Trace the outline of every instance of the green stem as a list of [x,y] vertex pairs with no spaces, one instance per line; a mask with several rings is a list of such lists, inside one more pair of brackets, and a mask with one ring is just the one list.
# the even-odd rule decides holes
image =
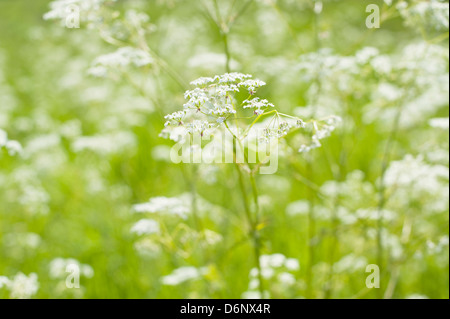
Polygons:
[[[399,107],[396,115],[394,121],[393,128],[387,142],[381,166],[380,183],[378,195],[379,199],[377,213],[377,261],[378,265],[383,273],[384,255],[383,240],[382,236],[383,226],[383,210],[386,204],[387,200],[385,190],[386,192],[386,187],[384,183],[384,179],[390,160],[391,147],[396,137],[399,128],[402,111],[402,108]],[[379,289],[379,298],[383,298],[382,289]]]
[[222,31],[222,36],[224,44],[224,48],[226,57],[226,63],[225,68],[227,73],[230,73],[231,71],[231,56],[229,47],[228,36],[228,32],[226,31]]

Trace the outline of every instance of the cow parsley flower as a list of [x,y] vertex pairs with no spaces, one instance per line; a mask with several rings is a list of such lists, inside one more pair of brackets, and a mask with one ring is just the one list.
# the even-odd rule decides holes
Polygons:
[[314,135],[313,133],[312,139],[310,144],[305,144],[301,145],[298,151],[302,153],[308,152],[314,149],[321,147],[322,145],[320,141],[330,136],[332,132],[336,129],[337,125],[342,121],[340,117],[336,116],[332,116],[327,119],[322,121],[313,121],[312,124]]
[[183,122],[186,116],[187,112],[184,110],[182,111],[178,111],[171,114],[169,114],[164,117],[167,121],[164,126],[166,127],[172,125],[181,125],[185,124]]
[[429,121],[430,126],[434,128],[439,128],[445,130],[449,130],[449,119],[448,117],[446,118],[434,118],[430,120]]
[[160,227],[158,222],[152,219],[141,219],[132,226],[131,231],[131,232],[136,234],[139,236],[144,235],[148,235],[158,233],[160,232]]
[[214,80],[221,84],[226,83],[226,84],[239,83],[243,82],[244,80],[252,78],[252,75],[233,72],[235,73],[227,73],[223,75],[221,75],[215,76]]
[[238,105],[235,96],[242,88],[251,91],[251,94],[255,94],[257,89],[266,84],[262,81],[258,80],[253,80],[251,75],[239,73],[225,73],[227,74],[210,77],[202,77],[190,83],[197,88],[185,92],[184,97],[187,101],[183,106],[184,110],[172,113],[166,116],[165,129],[161,132],[160,136],[171,139],[178,142],[184,141],[187,134],[198,134],[201,136],[209,136],[213,129],[222,125],[231,116],[235,116],[239,108],[253,108],[255,114],[260,115],[264,112],[263,109],[274,106],[266,100],[262,100],[255,98],[251,100],[247,100]]
[[[300,266],[299,261],[294,258],[287,258],[285,255],[278,253],[270,255],[260,255],[261,277],[270,281],[270,286],[273,287],[280,286],[284,290],[295,285],[298,282],[293,273],[299,270]],[[250,282],[249,280],[248,290],[242,294],[243,299],[254,295],[259,297],[260,293],[258,291],[260,284],[259,272],[258,268],[252,268],[249,274]],[[269,297],[272,291],[269,289],[264,292]]]
[[7,133],[1,129],[0,130],[0,152],[3,147],[7,152],[11,156],[19,155],[23,153],[23,149],[21,145],[18,141],[13,140],[9,140],[8,137]]
[[242,87],[247,89],[250,95],[254,95],[259,88],[266,85],[266,83],[260,80],[256,80],[250,79],[252,80],[247,80],[243,82],[239,83],[239,87]]
[[275,106],[273,104],[268,102],[269,101],[265,99],[261,99],[257,97],[250,100],[245,100],[243,103],[243,108],[250,108],[255,109],[254,112],[256,115],[260,115],[264,113],[264,109],[269,108]]
[[28,276],[20,272],[10,279],[4,276],[0,276],[0,290],[2,287],[6,287],[10,294],[10,298],[15,299],[28,299],[32,297],[32,296],[36,294],[39,288],[38,277],[36,273],[30,273]]
[[176,215],[186,220],[188,214],[190,213],[190,208],[189,204],[181,198],[175,197],[170,198],[166,197],[153,197],[146,203],[138,204],[133,206],[134,211],[137,213],[153,213],[151,214],[160,213],[174,215]]
[[166,276],[162,277],[161,281],[163,285],[176,286],[188,281],[198,279],[202,276],[207,273],[207,267],[199,268],[188,266],[185,267],[181,267],[176,269],[170,274]]
[[62,25],[65,25],[66,20],[75,8],[79,11],[81,21],[96,22],[100,20],[99,12],[104,4],[109,2],[110,3],[117,0],[55,0],[50,3],[50,10],[43,15],[44,20],[60,20]]
[[88,71],[88,73],[94,76],[101,77],[105,77],[110,70],[120,70],[126,67],[130,66],[141,67],[149,65],[153,63],[153,59],[149,53],[143,50],[131,47],[123,47],[116,50],[115,52],[99,56],[93,62],[91,67]]

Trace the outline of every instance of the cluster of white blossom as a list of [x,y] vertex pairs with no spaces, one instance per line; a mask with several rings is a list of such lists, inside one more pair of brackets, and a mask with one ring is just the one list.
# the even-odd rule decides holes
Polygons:
[[[259,274],[258,268],[252,268],[249,275],[250,279],[247,291],[242,294],[242,298],[247,299],[252,299],[269,298],[274,293],[276,294],[278,289],[284,292],[296,285],[297,281],[295,274],[300,268],[299,260],[294,258],[289,258],[282,254],[278,253],[270,255],[261,255],[260,260],[261,274]],[[264,295],[262,297],[259,290],[260,286],[260,276],[268,283],[268,287],[265,287]]]
[[138,67],[142,67],[147,66],[153,63],[153,59],[150,54],[146,51],[128,46],[129,47],[122,47],[116,50],[115,52],[99,56],[93,62],[91,67],[88,71],[88,73],[94,76],[99,77],[106,77],[110,71],[111,72],[124,71],[126,67],[131,66]]
[[[186,91],[184,96],[187,101],[184,105],[184,110],[167,115],[165,124],[166,128],[162,131],[161,136],[179,141],[183,135],[197,133],[203,136],[211,133],[212,129],[218,127],[228,118],[235,115],[237,111],[237,101],[234,95],[244,88],[252,96],[256,93],[257,89],[265,85],[263,81],[252,79],[251,75],[239,73],[228,73],[212,77],[203,77],[191,82],[197,88]],[[248,99],[241,103],[242,108],[256,108],[256,114],[262,114],[266,108],[273,105],[266,100],[260,101],[257,97],[252,100]]]
[[163,285],[176,286],[186,282],[195,280],[199,279],[206,274],[207,274],[208,270],[206,267],[198,268],[191,266],[182,267],[175,269],[171,274],[161,277],[161,281]]
[[405,21],[406,25],[416,28],[428,28],[434,30],[443,32],[449,30],[449,2],[444,0],[433,0],[425,1],[415,0],[410,2],[404,1],[399,2],[396,7]]
[[259,115],[263,114],[265,109],[275,106],[273,104],[268,102],[269,101],[265,99],[261,99],[257,97],[250,100],[245,100],[243,103],[243,108],[249,108],[254,109],[254,114]]
[[[330,136],[331,134],[342,121],[341,117],[336,116],[332,116],[327,119],[323,121],[312,121],[313,133],[311,143],[301,145],[298,151],[302,153],[308,152],[314,149],[322,146],[320,141]],[[299,123],[300,127],[304,127],[303,123]]]
[[151,219],[141,219],[132,226],[131,231],[133,233],[137,234],[138,236],[145,235],[156,234],[160,232],[160,227],[159,223],[155,220]]
[[0,130],[0,150],[1,152],[2,148],[6,149],[6,150],[10,156],[21,154],[23,150],[21,144],[17,141],[13,140],[9,140],[8,137],[7,133],[1,129]]
[[106,3],[111,3],[117,0],[55,0],[50,3],[50,10],[43,15],[44,20],[59,20],[62,25],[66,25],[67,19],[71,17],[71,14],[80,14],[77,18],[82,21],[89,22],[98,22],[99,18],[99,12]]
[[411,155],[407,155],[401,160],[392,162],[388,168],[385,175],[384,182],[388,187],[399,188],[407,188],[411,197],[417,196],[418,199],[420,197],[424,194],[439,194],[447,189],[448,191],[449,171],[448,166],[440,165],[431,165],[425,162],[422,155],[415,157]]
[[[238,139],[247,145],[264,147],[260,144],[268,144],[273,140],[277,140],[285,137],[289,134],[296,132],[300,129],[306,129],[312,132],[312,141],[307,144],[299,144],[299,152],[305,152],[321,146],[320,141],[330,135],[340,121],[338,116],[329,116],[324,120],[310,120],[306,122],[299,118],[278,112],[273,104],[266,99],[262,99],[253,96],[259,88],[266,84],[262,81],[252,79],[251,75],[239,73],[229,73],[212,77],[202,77],[190,83],[197,87],[184,93],[187,101],[184,105],[184,109],[165,116],[165,126],[160,136],[182,143],[186,143],[188,134],[197,134],[203,137],[213,135],[217,132],[230,132]],[[250,97],[238,103],[237,93],[243,88],[248,91]],[[249,117],[242,117],[242,113],[249,109],[253,114]],[[246,119],[254,119],[251,124],[239,125]],[[195,147],[191,151],[195,153]]]
[[38,292],[39,287],[38,276],[34,273],[30,273],[28,276],[20,272],[13,277],[9,278],[4,276],[0,276],[0,289],[5,288],[9,290],[10,298],[15,299],[29,299]]
[[445,118],[433,118],[429,120],[429,123],[431,127],[435,128],[439,128],[445,130],[449,130],[449,118],[447,117]]
[[191,210],[190,203],[184,199],[180,197],[172,197],[172,198],[160,196],[151,198],[148,202],[134,205],[133,208],[136,213],[148,213],[155,214],[157,213],[173,215],[181,217],[183,219],[187,218]]

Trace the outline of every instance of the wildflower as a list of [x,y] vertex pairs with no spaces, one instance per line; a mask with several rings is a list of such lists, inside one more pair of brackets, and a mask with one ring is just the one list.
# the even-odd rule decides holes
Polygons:
[[182,125],[184,124],[183,121],[186,116],[186,111],[184,110],[182,111],[178,111],[168,115],[167,114],[164,118],[169,121],[167,121],[164,126],[175,125]]
[[171,198],[163,197],[154,197],[149,200],[149,202],[135,205],[133,207],[135,212],[140,213],[163,213],[176,215],[186,220],[188,214],[190,210],[188,203],[180,198],[175,197]]
[[227,83],[225,84],[239,83],[247,79],[252,78],[252,76],[248,74],[236,73],[227,73],[223,75],[217,76],[215,78],[220,84]]
[[92,64],[91,68],[88,71],[88,73],[94,76],[100,77],[104,77],[108,74],[109,70],[114,70],[129,66],[141,67],[149,65],[153,63],[153,59],[148,52],[143,50],[130,47],[123,47],[118,49],[114,52],[97,57]]
[[261,100],[257,97],[250,100],[245,100],[243,103],[243,108],[251,108],[255,109],[255,114],[259,115],[263,113],[265,111],[262,109],[265,109],[269,107],[274,107],[274,105],[273,104],[268,102],[269,101],[265,99]]
[[446,118],[434,118],[429,121],[430,126],[434,128],[438,128],[446,130],[450,129],[449,128],[449,119],[448,117]]
[[185,267],[181,267],[176,269],[170,274],[161,278],[161,280],[163,285],[175,286],[183,283],[187,281],[194,280],[199,278],[207,272],[207,268],[204,267],[199,269],[199,268],[189,266]]
[[266,85],[266,83],[260,80],[246,80],[246,81],[239,83],[239,87],[243,87],[247,89],[248,90],[250,95],[254,95],[259,88]]
[[146,235],[153,234],[161,232],[160,231],[159,223],[157,221],[150,219],[141,219],[132,226],[131,231],[131,232],[136,234],[140,236],[142,235]]
[[215,80],[214,78],[206,77],[201,77],[191,82],[190,84],[194,86],[201,87],[202,87],[214,82]]
[[0,152],[2,148],[6,149],[6,150],[10,156],[13,156],[22,154],[23,150],[22,146],[21,145],[18,141],[12,140],[8,140],[8,136],[6,132],[0,129]]
[[289,258],[285,261],[284,265],[288,270],[292,271],[296,271],[300,269],[300,265],[298,260],[294,258]]
[[76,5],[79,9],[81,18],[87,21],[93,21],[99,19],[98,13],[103,3],[117,1],[115,0],[55,0],[50,3],[50,11],[44,14],[43,19],[46,20],[60,20],[63,24],[71,11],[71,6]]
[[289,286],[295,284],[296,282],[295,276],[289,273],[285,272],[281,273],[280,273],[277,278],[279,282],[280,282],[285,285]]
[[36,294],[39,288],[38,277],[36,273],[30,273],[28,276],[20,272],[11,279],[6,278],[8,277],[0,276],[0,289],[4,286],[8,289],[10,293],[10,297],[13,299],[28,299],[32,297],[32,296]]

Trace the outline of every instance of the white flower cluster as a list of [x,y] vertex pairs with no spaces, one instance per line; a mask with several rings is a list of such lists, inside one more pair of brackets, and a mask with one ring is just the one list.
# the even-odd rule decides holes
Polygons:
[[[279,285],[286,289],[295,285],[297,282],[296,277],[292,274],[300,270],[300,264],[298,260],[294,258],[288,258],[282,254],[277,253],[270,255],[260,255],[261,275],[262,278],[270,281],[271,285]],[[268,295],[263,297],[258,290],[260,286],[259,275],[259,270],[256,268],[252,268],[249,275],[250,279],[247,291],[242,294],[242,298],[249,299],[258,299],[264,297],[270,297],[270,291],[263,292]]]
[[77,260],[73,258],[66,258],[68,259],[60,258],[55,258],[50,262],[49,267],[49,276],[54,279],[62,279],[66,278],[69,272],[73,271],[72,267],[73,267],[79,270],[79,274],[88,278],[92,278],[94,275],[94,269],[90,265],[81,263]]
[[17,155],[22,153],[23,149],[20,143],[14,140],[9,140],[8,137],[7,133],[1,129],[0,130],[0,151],[1,151],[3,147],[8,153],[11,156]]
[[10,279],[4,276],[0,276],[0,290],[4,287],[9,290],[10,294],[10,298],[15,299],[28,299],[32,297],[32,296],[36,294],[39,288],[38,277],[36,273],[30,273],[28,276],[22,273],[17,273],[14,277]]
[[[252,79],[251,75],[234,72],[212,77],[202,77],[191,82],[196,88],[185,92],[184,96],[187,101],[184,105],[184,109],[165,116],[166,121],[165,128],[160,135],[165,138],[169,138],[177,142],[183,141],[186,134],[198,134],[202,136],[208,136],[212,134],[213,130],[221,125],[227,118],[236,114],[238,110],[235,95],[243,89],[247,90],[252,97],[260,87],[266,85],[264,81]],[[266,100],[261,100],[258,98],[248,99],[241,103],[241,109],[253,108],[256,115],[261,115],[269,107],[274,106]]]
[[265,99],[261,99],[257,97],[250,100],[245,100],[243,103],[243,108],[250,108],[255,109],[254,112],[257,116],[263,114],[265,109],[267,108],[274,107],[274,105],[273,104],[268,102],[269,101]]
[[185,109],[191,109],[200,110],[207,114],[218,115],[222,116],[227,115],[234,114],[236,111],[233,105],[232,94],[239,92],[241,88],[247,89],[250,95],[254,95],[259,88],[266,85],[266,83],[260,80],[253,80],[251,75],[239,73],[227,73],[223,75],[212,77],[203,77],[191,82],[191,85],[197,86],[197,88],[186,92],[185,97],[188,101],[184,106]]
[[195,280],[200,278],[207,273],[208,269],[206,267],[198,268],[190,266],[186,266],[175,269],[172,273],[161,278],[162,285],[176,286],[188,281]]
[[264,128],[264,132],[262,138],[261,136],[260,140],[269,144],[272,139],[278,139],[283,137],[287,135],[292,128],[296,126],[291,123],[292,122],[285,121],[281,121],[283,122],[280,122],[275,125],[271,125],[269,126]]
[[127,47],[118,48],[115,52],[99,56],[94,61],[91,67],[88,71],[88,73],[94,76],[99,77],[106,77],[111,70],[116,71],[123,71],[124,68],[129,66],[140,67],[146,66],[152,64],[154,60],[149,53],[143,50],[127,46]]
[[340,117],[336,116],[331,116],[326,120],[322,122],[318,121],[314,121],[312,122],[314,133],[312,137],[312,142],[309,144],[305,144],[301,145],[298,151],[302,153],[308,152],[316,148],[321,147],[321,140],[326,138],[330,136],[331,134],[342,121]]
[[160,232],[160,226],[158,222],[152,219],[141,219],[133,225],[131,229],[131,233],[137,234],[138,236],[145,235],[156,234]]
[[420,28],[422,26],[439,31],[449,31],[449,1],[439,0],[420,1],[416,0],[409,3],[405,1],[399,2],[396,6],[402,16],[405,20],[405,23],[409,26]]
[[139,204],[133,206],[134,211],[137,213],[153,213],[151,214],[159,213],[179,216],[183,219],[186,219],[191,210],[189,202],[179,197],[174,197],[170,198],[160,196],[162,197],[155,197],[151,198],[148,202]]
[[446,118],[433,118],[429,120],[429,123],[431,127],[435,128],[439,128],[445,130],[449,130],[449,119],[448,117]]
[[431,165],[426,163],[422,156],[415,157],[411,155],[406,155],[402,160],[392,162],[388,168],[385,175],[384,182],[388,187],[403,188],[409,189],[411,191],[410,196],[416,195],[419,197],[424,194],[438,194],[448,188],[449,172],[449,167],[442,165]]
[[91,22],[95,22],[99,20],[98,12],[105,3],[117,1],[115,0],[55,0],[50,3],[50,10],[43,15],[44,20],[60,20],[62,25],[65,25],[66,21],[71,13],[79,13],[79,17],[81,21]]

